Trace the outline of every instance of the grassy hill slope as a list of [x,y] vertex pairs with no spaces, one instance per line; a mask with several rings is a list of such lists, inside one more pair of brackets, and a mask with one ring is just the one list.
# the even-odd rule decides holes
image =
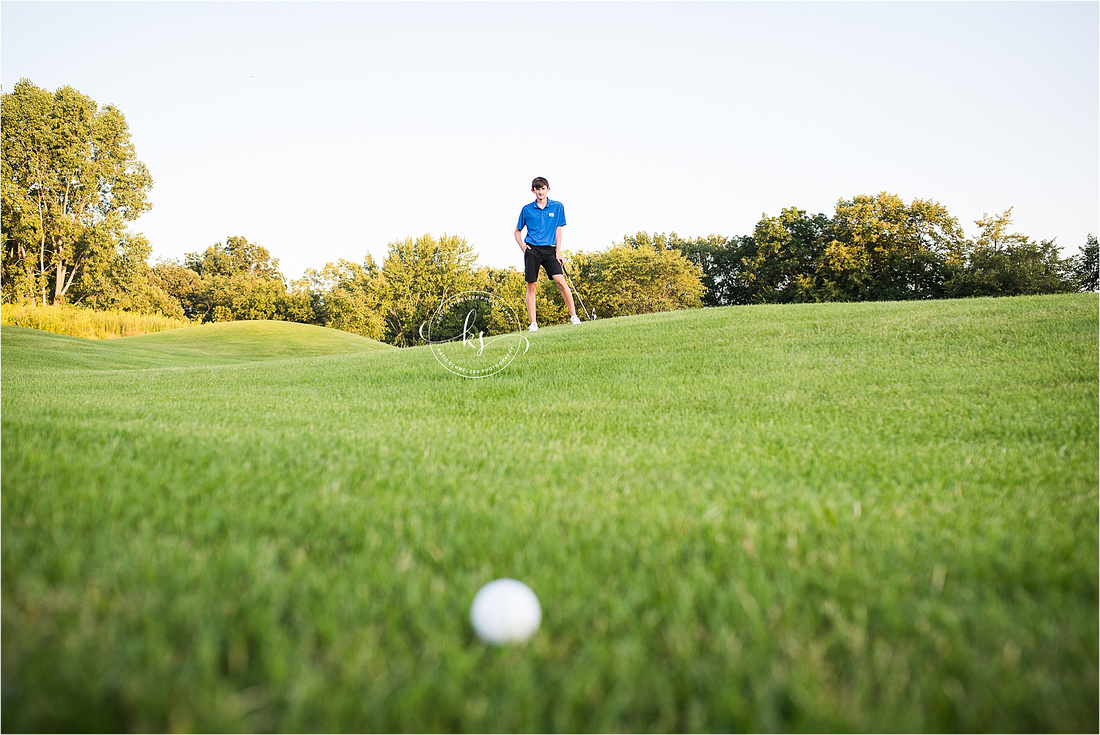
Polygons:
[[[530,337],[531,348],[497,376],[473,381],[448,373],[426,348],[237,362],[247,355],[185,356],[151,339],[146,359],[167,367],[133,370],[144,343],[132,338],[124,365],[109,351],[83,353],[88,368],[57,367],[3,327],[2,542],[3,730],[675,731],[794,730],[1094,731],[1098,715],[1098,303],[1094,295],[922,303],[836,304],[696,310],[543,329]],[[479,586],[504,575],[526,581],[543,601],[543,629],[525,646],[496,650],[474,639],[466,615]]]
[[396,349],[389,345],[340,330],[280,321],[244,321],[210,324],[111,340],[90,340],[8,325],[2,328],[2,349],[9,366],[14,369],[112,369],[201,366],[232,364],[262,360],[360,353]]

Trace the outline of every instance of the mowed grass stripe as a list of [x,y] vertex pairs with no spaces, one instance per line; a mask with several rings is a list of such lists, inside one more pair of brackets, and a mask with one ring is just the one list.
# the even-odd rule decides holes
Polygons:
[[[253,357],[243,332],[233,355],[202,356],[211,346],[175,344],[170,356],[134,346],[125,366],[105,351],[98,367],[50,369],[45,337],[3,328],[3,729],[407,730],[1091,730],[1097,720],[1097,299],[1084,295],[926,303],[813,305],[696,310],[543,329],[531,336],[531,350],[494,378],[468,381],[444,371],[426,348],[283,358],[258,334]],[[530,583],[544,603],[543,629],[527,646],[497,651],[474,640],[465,616],[478,586],[503,575]]]

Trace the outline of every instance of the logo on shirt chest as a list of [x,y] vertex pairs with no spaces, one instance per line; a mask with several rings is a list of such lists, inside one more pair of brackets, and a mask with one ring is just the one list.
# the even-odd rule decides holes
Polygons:
[[548,217],[552,217],[551,218],[555,216],[555,213],[551,212],[549,214],[548,212]]

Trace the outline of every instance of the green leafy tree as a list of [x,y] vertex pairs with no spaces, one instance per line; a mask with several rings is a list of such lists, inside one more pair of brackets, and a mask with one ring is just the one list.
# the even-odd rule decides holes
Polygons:
[[148,264],[151,247],[145,237],[123,232],[112,245],[104,245],[110,257],[92,260],[76,281],[70,293],[73,303],[86,305],[96,309],[116,309],[147,314],[157,314],[179,319],[188,318],[181,301],[162,288]]
[[2,99],[2,152],[3,298],[62,303],[71,290],[84,277],[83,293],[94,294],[97,278],[84,278],[88,272],[104,273],[125,249],[124,226],[152,207],[146,198],[153,182],[144,164],[136,159],[125,117],[115,106],[102,105],[66,85],[51,93],[23,78]]
[[208,309],[208,300],[202,280],[196,272],[178,262],[160,262],[153,266],[146,275],[149,283],[164,292],[179,303],[186,319],[200,319]]
[[1007,296],[1067,292],[1076,290],[1067,275],[1067,268],[1059,257],[1057,248],[1052,241],[1028,242],[1013,243],[1003,249],[977,248],[972,252],[965,269],[948,284],[950,297]]
[[721,306],[752,303],[752,286],[747,279],[746,262],[754,259],[757,253],[752,237],[740,237],[726,238],[717,234],[691,239],[682,238],[674,232],[667,235],[663,233],[651,235],[645,231],[623,237],[623,245],[636,248],[648,245],[661,250],[676,249],[701,269],[704,289],[703,306]]
[[998,215],[985,214],[974,223],[979,226],[979,236],[968,244],[965,265],[955,271],[945,285],[945,292],[950,297],[1006,296],[1069,292],[1077,290],[1071,261],[1061,259],[1054,241],[1033,242],[1028,236],[1010,230],[1012,222],[1012,207]]
[[1013,207],[1009,207],[1004,213],[991,215],[983,212],[983,217],[975,222],[979,229],[979,234],[977,238],[971,245],[975,248],[997,251],[1003,251],[1014,245],[1028,242],[1028,237],[1022,234],[1010,232],[1013,219],[1012,214]]
[[[508,305],[517,320],[517,324],[509,324],[504,321],[504,315],[495,310],[489,310],[486,331],[492,334],[499,334],[516,328],[516,326],[526,324],[526,283],[524,274],[513,268],[502,269],[484,266],[477,269],[474,275],[476,289],[490,293],[498,297]],[[540,306],[539,319],[545,324],[551,323],[544,318],[541,307],[545,302],[541,293],[538,297]],[[555,286],[554,291],[560,301],[560,293]]]
[[310,293],[288,289],[276,299],[276,314],[275,319],[305,324],[318,324]]
[[262,278],[284,280],[278,269],[279,263],[267,249],[240,236],[229,236],[224,243],[218,243],[201,253],[190,253],[185,256],[185,265],[200,276],[214,275],[229,276],[248,275]]
[[142,314],[162,315],[168,317],[179,319],[187,318],[180,302],[165,292],[148,283],[144,288],[140,287],[128,293],[124,302],[120,305],[123,310],[131,311]]
[[907,217],[905,204],[899,196],[883,192],[877,196],[859,195],[848,201],[842,200],[837,203],[834,219],[835,239],[831,242],[822,273],[827,283],[835,286],[835,292],[829,295],[846,300],[882,300],[903,298],[903,293],[898,272],[908,254],[905,228]]
[[1098,257],[1098,241],[1095,235],[1089,233],[1085,245],[1079,254],[1071,258],[1069,263],[1074,281],[1079,291],[1097,291],[1100,287],[1100,257]]
[[294,302],[288,296],[285,281],[278,269],[279,263],[266,248],[238,236],[231,236],[223,243],[217,243],[201,253],[190,253],[185,256],[185,266],[199,276],[203,286],[202,297],[194,303],[196,315],[204,321],[262,320],[268,319],[287,320],[287,305]]
[[755,226],[751,247],[743,247],[741,279],[752,303],[784,303],[814,301],[822,299],[817,274],[819,262],[833,236],[832,224],[825,214],[809,215],[806,211],[789,206],[777,217],[764,217]]
[[281,307],[286,291],[285,284],[275,280],[243,276],[236,277],[222,276],[213,276],[204,280],[212,308],[209,314],[209,321],[276,320],[282,319]]
[[751,261],[757,253],[755,240],[750,236],[725,238],[714,234],[704,237],[699,237],[693,240],[683,240],[677,243],[677,247],[688,259],[703,271],[703,285],[705,289],[703,300],[704,306],[724,306],[751,303],[751,289],[747,280],[746,261]]
[[682,250],[685,241],[674,232],[670,234],[660,233],[651,234],[645,231],[639,231],[632,235],[626,235],[618,245],[635,249],[647,248],[659,250],[668,250],[677,249]]
[[28,299],[37,301],[37,294],[42,291],[44,300],[47,284],[39,288],[40,275],[45,272],[44,262],[40,264],[39,246],[42,240],[38,211],[27,187],[22,184],[11,159],[15,155],[9,155],[9,148],[13,148],[7,128],[9,116],[9,102],[5,95],[3,103],[3,151],[0,181],[0,240],[2,244],[2,260],[0,264],[0,296],[5,301]]
[[302,279],[293,283],[292,294],[308,294],[315,322],[324,326],[355,333],[368,338],[381,340],[384,335],[382,315],[383,281],[381,272],[369,253],[362,264],[341,259],[334,263],[328,263],[321,270],[307,269]]
[[826,247],[818,274],[822,288],[829,300],[900,300],[934,298],[943,296],[942,286],[948,262],[962,262],[965,240],[958,222],[942,204],[928,200],[914,200],[909,206],[897,195],[884,192],[874,196],[863,195],[838,202],[832,224],[835,237]]
[[446,297],[471,289],[476,283],[473,272],[476,256],[472,248],[462,237],[444,235],[436,238],[426,234],[416,239],[410,238],[390,243],[381,270],[384,281],[381,297],[385,341],[400,346],[411,346],[420,342],[419,328],[438,308]]
[[613,317],[701,307],[704,290],[702,282],[703,272],[698,266],[688,260],[678,248],[663,249],[650,242],[634,245],[617,244],[605,252],[570,255],[568,268],[577,275],[574,285],[588,308],[601,317]]

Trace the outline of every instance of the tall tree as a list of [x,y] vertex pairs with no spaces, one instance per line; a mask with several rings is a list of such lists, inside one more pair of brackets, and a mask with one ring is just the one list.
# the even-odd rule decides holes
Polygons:
[[321,270],[307,269],[302,278],[291,285],[294,294],[307,294],[317,323],[324,326],[354,333],[373,339],[382,339],[384,332],[381,301],[384,289],[381,271],[369,253],[362,264],[341,259],[334,263],[327,263]]
[[833,284],[837,292],[852,300],[900,300],[940,297],[945,264],[951,259],[961,260],[964,238],[958,222],[943,205],[929,200],[914,200],[909,206],[897,195],[882,192],[876,196],[863,195],[838,202],[833,221],[835,241],[830,243],[823,263],[822,276],[826,283]]
[[816,273],[818,264],[832,238],[833,228],[829,218],[823,214],[809,215],[805,210],[789,207],[782,210],[778,217],[766,217],[757,222],[752,239],[753,246],[742,259],[744,270],[742,280],[747,284],[753,303],[780,303],[814,301],[819,299]]
[[[502,269],[483,265],[475,273],[475,288],[493,294],[506,303],[517,321],[513,323],[505,323],[502,311],[490,310],[488,314],[490,333],[498,334],[525,323],[526,311],[525,299],[526,295],[526,284],[524,274],[512,267]],[[553,323],[544,316],[544,305],[548,303],[543,294],[539,294],[539,321],[548,324]],[[560,292],[555,286],[553,290],[560,302]],[[569,321],[566,314],[560,321]]]
[[191,269],[177,262],[159,262],[151,268],[147,276],[150,283],[166,293],[180,304],[185,317],[189,319],[200,319],[207,310],[207,299],[202,279]]
[[118,256],[126,225],[152,207],[146,198],[154,182],[142,161],[137,160],[124,115],[112,105],[99,106],[95,101],[66,85],[51,93],[23,78],[2,99],[2,216],[5,235],[3,245],[4,298],[24,298],[61,303],[84,272],[97,269]]
[[698,237],[693,240],[682,240],[677,246],[687,259],[699,267],[703,273],[703,284],[705,291],[703,302],[705,306],[724,306],[751,303],[751,296],[747,276],[746,262],[756,255],[756,244],[751,236],[733,237],[727,238],[713,234],[706,237]]
[[249,275],[261,278],[284,280],[279,269],[279,261],[263,246],[249,242],[246,238],[238,236],[229,236],[224,243],[217,243],[201,253],[190,253],[185,256],[185,265],[201,276],[213,275],[228,276]]
[[946,294],[951,297],[1003,296],[1068,292],[1077,290],[1071,261],[1060,258],[1058,249],[1054,242],[1046,240],[1035,243],[1027,235],[1011,231],[1012,219],[1012,207],[1000,214],[994,215],[985,214],[975,222],[979,229],[978,237],[967,244],[965,266],[955,271],[945,284]]
[[98,309],[118,309],[146,314],[159,314],[176,318],[186,318],[181,301],[162,288],[152,269],[148,265],[151,247],[145,237],[124,232],[112,242],[103,244],[103,248],[111,257],[92,259],[75,282],[69,294],[72,303],[79,303]]
[[576,270],[574,284],[586,306],[601,317],[613,317],[701,307],[704,291],[701,268],[690,261],[677,248],[661,249],[650,242],[643,242],[635,246],[619,244],[601,253],[580,253],[571,257],[570,271]]
[[979,229],[979,235],[973,243],[973,247],[987,250],[1002,251],[1013,245],[1028,242],[1027,236],[1020,233],[1010,232],[1013,219],[1011,214],[1014,207],[1010,207],[1002,213],[990,215],[984,212],[981,219],[974,221]]
[[412,346],[419,342],[419,328],[439,307],[445,298],[470,289],[475,285],[474,268],[476,257],[473,249],[464,238],[444,234],[437,238],[426,234],[416,239],[409,238],[391,243],[381,269],[384,280],[383,304],[386,341],[399,346]]
[[196,314],[204,321],[286,319],[287,293],[285,281],[278,269],[279,263],[266,248],[239,236],[229,236],[224,243],[217,243],[201,253],[188,253],[184,259],[185,266],[200,277],[203,287],[201,298],[195,305]]
[[1070,259],[1070,264],[1078,289],[1082,291],[1097,291],[1100,287],[1100,256],[1097,237],[1092,234],[1088,234],[1086,244],[1082,249],[1080,253]]
[[752,236],[726,238],[717,234],[689,239],[681,237],[674,232],[668,235],[661,233],[653,235],[643,231],[624,237],[622,244],[627,247],[638,248],[648,245],[660,250],[676,249],[703,271],[702,282],[705,290],[703,300],[704,306],[723,306],[748,303],[752,301],[747,262],[755,258],[757,251]]

